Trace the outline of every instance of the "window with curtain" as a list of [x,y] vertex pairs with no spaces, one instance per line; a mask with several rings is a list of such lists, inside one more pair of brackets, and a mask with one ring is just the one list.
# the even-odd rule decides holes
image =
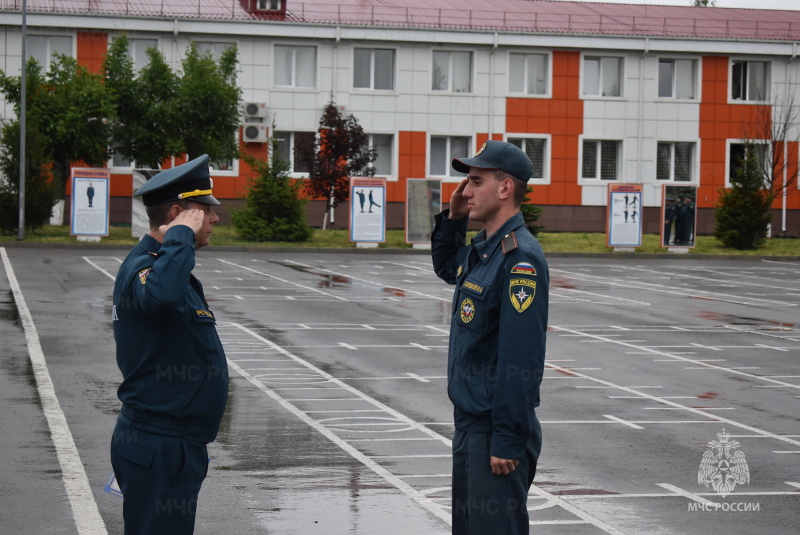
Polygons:
[[394,90],[395,59],[395,50],[389,49],[354,48],[354,88],[362,89],[385,90]]
[[731,100],[756,101],[766,101],[769,97],[769,63],[761,61],[749,61],[733,60],[731,67]]
[[281,159],[289,163],[290,167],[289,173],[309,173],[309,168],[299,157],[295,147],[302,145],[306,146],[314,143],[316,134],[313,132],[280,132],[276,131],[274,135],[279,142],[277,151],[275,155]]
[[316,47],[308,46],[298,46],[276,45],[274,56],[274,83],[278,86],[284,86],[312,88],[316,86]]
[[548,70],[548,56],[544,54],[515,54],[510,54],[509,89],[509,93],[516,93],[542,95],[546,94],[547,90]]
[[691,99],[696,99],[697,62],[693,60],[677,59],[659,59],[658,97],[662,98]]
[[233,43],[221,42],[208,42],[196,41],[195,45],[198,51],[201,56],[209,55],[216,61],[218,61],[225,50],[230,47],[235,46]]
[[463,173],[457,172],[452,167],[451,163],[453,158],[464,158],[468,156],[468,151],[471,140],[471,137],[451,136],[432,136],[430,140],[430,164],[429,171],[431,175],[436,176],[462,177],[467,176]]
[[614,140],[583,140],[582,179],[617,180],[619,175],[619,156],[621,142]]
[[472,52],[440,51],[433,51],[433,57],[432,80],[432,90],[437,91],[460,92],[471,92],[472,58]]
[[691,182],[693,177],[695,143],[689,142],[658,142],[657,147],[656,179],[662,181]]
[[393,135],[389,134],[368,134],[368,145],[376,150],[377,159],[369,165],[375,169],[375,175],[380,176],[393,176]]
[[618,57],[596,57],[586,56],[584,59],[584,95],[610,97],[620,97],[623,80],[622,58]]
[[72,37],[68,36],[29,35],[27,38],[27,46],[26,50],[28,58],[34,58],[44,71],[49,70],[52,59],[58,54],[72,56],[73,52]]
[[546,175],[546,148],[547,140],[543,138],[509,138],[508,142],[518,147],[526,153],[530,159],[533,166],[533,173],[531,178],[536,179],[544,179]]
[[158,41],[154,39],[130,39],[128,45],[128,53],[130,58],[134,64],[134,68],[137,73],[150,63],[149,56],[146,54],[148,49],[158,47]]

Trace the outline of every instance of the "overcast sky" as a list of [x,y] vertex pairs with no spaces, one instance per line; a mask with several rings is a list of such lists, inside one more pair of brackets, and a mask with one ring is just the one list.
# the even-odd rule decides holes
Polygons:
[[[763,9],[792,10],[800,10],[800,0],[717,0],[715,5],[719,8],[740,8]],[[683,6],[692,5],[692,0],[583,0],[585,1],[647,5],[664,5]]]

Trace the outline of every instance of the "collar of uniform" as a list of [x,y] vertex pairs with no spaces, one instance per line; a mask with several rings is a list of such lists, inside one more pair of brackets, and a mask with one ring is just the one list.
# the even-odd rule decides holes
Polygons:
[[162,244],[150,235],[146,234],[140,241],[138,245],[148,253],[150,254],[154,254],[158,252]]
[[505,236],[511,231],[516,229],[524,224],[524,220],[521,211],[510,218],[494,233],[490,237],[486,238],[485,230],[481,230],[471,241],[476,250],[482,263],[488,262],[494,252],[498,247]]

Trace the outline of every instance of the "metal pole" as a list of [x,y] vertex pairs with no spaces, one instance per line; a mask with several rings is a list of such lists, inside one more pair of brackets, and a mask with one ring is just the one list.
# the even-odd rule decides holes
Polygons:
[[22,5],[22,28],[21,32],[22,42],[22,59],[20,83],[20,139],[19,188],[18,186],[19,199],[18,240],[24,240],[25,236],[25,190],[26,168],[26,107],[27,103],[26,92],[26,67],[27,63],[26,50],[26,26],[27,0],[23,0]]

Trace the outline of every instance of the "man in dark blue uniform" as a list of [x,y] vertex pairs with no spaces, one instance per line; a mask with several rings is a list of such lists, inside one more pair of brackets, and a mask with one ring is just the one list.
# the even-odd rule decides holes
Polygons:
[[208,244],[212,228],[219,220],[212,207],[220,203],[212,194],[208,157],[204,155],[190,162],[159,173],[135,193],[143,197],[150,223],[150,231],[129,254],[118,271],[113,293],[113,324],[117,348],[116,359],[123,376],[117,395],[122,403],[111,445],[111,462],[124,499],[123,512],[126,535],[191,534],[194,529],[197,498],[208,468],[207,444],[215,439],[226,405],[228,390],[228,376],[226,360],[215,326],[215,318],[206,301],[201,284],[192,274],[196,249]]
[[[448,357],[448,394],[454,406],[455,432],[453,440],[452,512],[454,534],[475,535],[528,534],[527,494],[533,480],[542,442],[541,428],[535,413],[544,366],[548,309],[549,269],[540,245],[525,226],[520,209],[532,171],[531,161],[524,152],[512,144],[489,140],[474,157],[453,159],[453,169],[468,174],[452,195],[449,208],[437,216],[432,238],[432,256],[435,273],[446,282],[455,285]],[[468,220],[481,222],[482,228],[469,245],[464,245]]]

